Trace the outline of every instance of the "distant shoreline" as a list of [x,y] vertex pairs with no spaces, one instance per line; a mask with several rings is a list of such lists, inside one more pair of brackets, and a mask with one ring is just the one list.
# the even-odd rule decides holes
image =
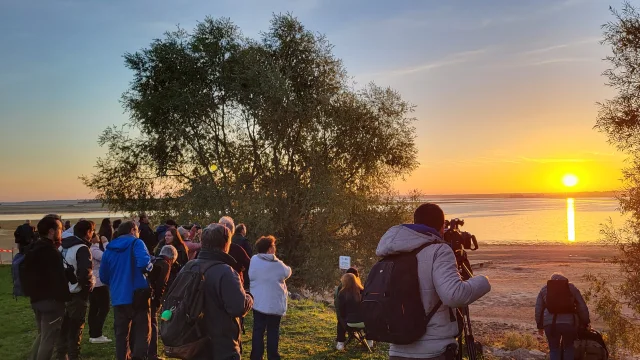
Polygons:
[[[621,193],[618,191],[593,191],[591,192],[573,192],[551,193],[500,193],[478,194],[440,194],[420,195],[419,199],[513,199],[546,198],[552,199],[559,198],[614,198]],[[0,201],[0,207],[27,206],[31,207],[36,206],[49,207],[54,205],[61,206],[73,205],[86,206],[97,206],[102,208],[101,201],[93,199],[76,199],[74,200],[69,199],[65,200],[41,200],[16,202],[4,201]],[[405,199],[412,196],[404,194],[398,197]]]

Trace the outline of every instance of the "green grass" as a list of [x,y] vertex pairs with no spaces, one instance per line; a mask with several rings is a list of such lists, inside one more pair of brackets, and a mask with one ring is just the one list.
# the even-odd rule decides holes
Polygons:
[[[387,359],[387,346],[380,344],[375,344],[374,353],[369,353],[356,342],[349,343],[346,351],[339,352],[335,350],[335,315],[332,309],[323,304],[304,300],[306,301],[290,301],[288,314],[282,320],[280,340],[280,352],[283,359],[293,360],[300,359]],[[28,299],[22,298],[16,300],[11,296],[12,286],[9,266],[0,266],[0,360],[26,359],[36,333],[34,318]],[[113,344],[89,344],[88,339],[88,330],[85,326],[81,353],[84,360],[94,360],[115,359],[115,349]],[[245,323],[247,334],[242,338],[244,351],[243,358],[247,358],[251,350],[251,336],[252,320],[250,314]],[[104,334],[113,339],[113,316],[110,312],[105,325]]]

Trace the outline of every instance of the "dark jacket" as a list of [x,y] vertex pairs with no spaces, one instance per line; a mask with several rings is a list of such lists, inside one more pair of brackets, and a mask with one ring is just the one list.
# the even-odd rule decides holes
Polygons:
[[343,291],[338,294],[339,304],[338,314],[340,321],[345,327],[347,323],[358,323],[363,321],[360,315],[360,306],[361,302],[351,297],[346,295]]
[[[171,267],[169,280],[167,286],[169,287],[173,282],[182,268],[189,260],[188,255],[188,251],[185,245],[181,246],[176,242],[171,244],[176,248],[178,255],[176,262]],[[166,244],[164,239],[162,239],[155,248],[155,252],[154,256],[159,257],[161,250]]]
[[235,244],[239,245],[244,249],[250,259],[253,255],[253,253],[251,245],[248,239],[240,234],[239,232],[238,232],[233,235],[232,239],[232,243]]
[[34,233],[33,229],[30,224],[25,224],[18,226],[14,233],[15,241],[16,244],[27,245],[33,241],[34,237]]
[[229,254],[235,261],[235,265],[233,265],[234,270],[239,274],[241,281],[246,289],[248,284],[248,276],[245,280],[245,272],[248,271],[251,259],[245,251],[240,245],[232,243],[229,250]]
[[158,243],[158,239],[148,223],[140,223],[139,228],[140,239],[144,242],[150,254],[153,252]]
[[77,278],[78,284],[81,288],[80,293],[81,293],[88,297],[88,295],[93,288],[94,283],[93,276],[92,255],[91,257],[90,249],[91,243],[76,236],[74,236],[63,239],[61,247],[63,251],[77,245],[85,245],[78,248],[76,255],[75,273]]
[[195,359],[240,359],[240,329],[240,319],[250,311],[253,305],[253,298],[244,290],[238,274],[232,267],[236,265],[233,258],[224,252],[203,249],[195,261],[200,262],[211,262],[215,263],[204,274],[205,279],[204,310],[204,330],[211,340],[207,347]]
[[170,262],[164,257],[159,257],[153,264],[153,269],[149,275],[148,280],[152,289],[152,304],[157,307],[159,307],[168,284],[171,266]]
[[67,277],[66,279],[61,253],[56,249],[52,240],[45,238],[41,238],[34,243],[26,253],[22,267],[25,271],[20,271],[20,277],[21,283],[25,292],[30,298],[32,303],[47,300],[54,300],[60,302],[65,302],[70,300],[70,296]]

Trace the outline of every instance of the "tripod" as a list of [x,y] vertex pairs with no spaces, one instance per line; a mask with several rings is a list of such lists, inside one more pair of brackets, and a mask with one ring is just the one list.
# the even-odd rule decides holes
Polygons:
[[[463,324],[461,332],[458,337],[458,350],[457,359],[462,360],[463,339],[466,345],[468,360],[477,360],[478,358],[482,358],[482,346],[480,343],[476,343],[473,334],[470,316],[469,307],[465,306],[457,309],[459,318],[462,319],[462,324]],[[461,248],[454,251],[459,272],[463,280],[467,280],[471,278],[473,274],[467,255],[463,248]],[[478,356],[478,351],[480,352],[480,356]]]

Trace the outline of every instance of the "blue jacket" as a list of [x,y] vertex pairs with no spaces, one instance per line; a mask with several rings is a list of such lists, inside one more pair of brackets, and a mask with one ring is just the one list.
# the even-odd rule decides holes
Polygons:
[[111,241],[107,246],[102,258],[99,277],[102,283],[109,286],[111,295],[111,301],[113,306],[132,304],[133,300],[133,294],[135,290],[149,287],[146,277],[143,273],[150,271],[152,267],[150,255],[143,241],[131,235],[123,235]]

